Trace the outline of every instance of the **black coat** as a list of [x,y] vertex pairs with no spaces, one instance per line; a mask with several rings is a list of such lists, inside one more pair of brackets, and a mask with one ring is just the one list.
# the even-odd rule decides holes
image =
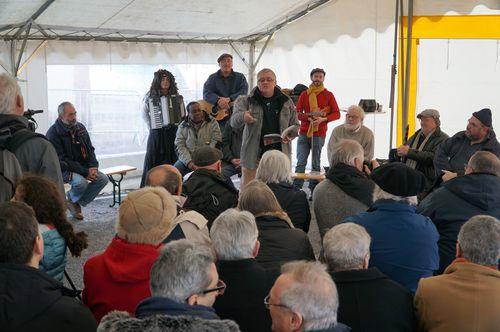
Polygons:
[[393,281],[383,274],[376,268],[344,271],[330,273],[336,285],[339,297],[338,321],[347,325],[351,328],[353,332],[368,331],[374,332],[377,331],[414,331],[416,328],[413,306],[413,297],[410,291]]
[[0,331],[69,331],[73,332],[80,331],[96,331],[97,324],[90,310],[80,302],[74,299],[76,292],[66,288],[59,282],[37,269],[22,265],[2,263],[0,267]]
[[260,241],[260,250],[256,259],[265,269],[275,273],[279,272],[281,265],[289,261],[298,260],[315,260],[314,252],[307,235],[301,229],[293,228],[285,221],[275,216],[260,216],[256,218],[257,227],[259,232],[258,240]]
[[301,229],[307,233],[309,230],[311,215],[309,204],[306,193],[303,191],[296,188],[291,184],[287,183],[268,183],[268,185],[275,195],[282,208],[288,215],[291,220],[294,227]]
[[217,267],[219,278],[225,282],[227,287],[223,295],[217,297],[214,308],[219,316],[223,319],[230,319],[235,321],[239,326],[241,331],[248,332],[253,331],[257,332],[264,331],[271,331],[271,320],[269,312],[265,307],[263,301],[268,294],[274,280],[269,277],[265,269],[259,265],[255,259],[245,259],[233,261],[219,261]]
[[474,173],[467,175],[457,177],[445,183],[438,189],[433,192],[428,196],[419,204],[418,211],[422,214],[429,217],[436,226],[440,236],[438,243],[440,259],[439,275],[455,258],[457,237],[461,226],[471,217],[477,215],[489,215],[500,219],[500,177],[489,174]]

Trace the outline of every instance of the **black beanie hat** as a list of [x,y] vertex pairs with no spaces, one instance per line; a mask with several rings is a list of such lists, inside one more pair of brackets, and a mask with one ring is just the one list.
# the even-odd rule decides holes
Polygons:
[[223,155],[220,150],[209,146],[204,146],[196,149],[193,153],[192,157],[192,161],[196,166],[201,167],[211,165],[218,161],[222,159]]
[[372,180],[383,190],[393,195],[405,197],[415,196],[424,190],[426,182],[424,175],[420,172],[400,162],[395,162],[391,163],[385,164],[373,170],[371,174]]
[[479,120],[484,126],[491,128],[492,126],[492,116],[491,111],[489,108],[485,108],[473,113],[473,116]]

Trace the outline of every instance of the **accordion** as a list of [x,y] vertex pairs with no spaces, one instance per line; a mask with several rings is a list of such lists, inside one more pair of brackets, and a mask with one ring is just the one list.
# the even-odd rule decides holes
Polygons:
[[182,121],[186,114],[183,98],[181,95],[171,95],[169,96],[163,96],[159,98],[149,98],[148,102],[149,104],[149,113],[150,117],[151,129],[158,129],[166,126],[170,124],[177,124]]

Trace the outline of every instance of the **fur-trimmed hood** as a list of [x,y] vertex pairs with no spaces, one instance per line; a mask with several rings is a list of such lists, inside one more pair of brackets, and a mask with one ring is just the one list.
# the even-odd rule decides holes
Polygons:
[[146,332],[155,332],[159,331],[166,332],[172,331],[179,332],[236,332],[240,331],[238,325],[234,322],[230,320],[209,320],[196,317],[182,316],[153,315],[140,319],[132,317],[127,312],[113,311],[103,318],[97,330],[99,332],[112,332],[116,331],[125,332],[139,331]]

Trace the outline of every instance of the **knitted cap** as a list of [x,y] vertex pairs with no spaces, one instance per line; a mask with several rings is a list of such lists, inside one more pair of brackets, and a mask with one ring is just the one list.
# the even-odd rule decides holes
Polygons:
[[159,244],[167,237],[171,229],[173,220],[177,214],[176,203],[170,194],[162,187],[146,187],[129,193],[122,203],[119,208],[118,218],[116,226],[117,235],[121,238],[131,243],[154,244]]
[[371,174],[372,180],[383,190],[393,195],[405,197],[415,196],[424,190],[426,183],[424,175],[420,172],[411,168],[405,164],[398,162],[385,164],[373,170]]
[[479,120],[484,126],[491,128],[492,126],[492,114],[490,109],[486,108],[485,108],[473,113],[473,116]]

